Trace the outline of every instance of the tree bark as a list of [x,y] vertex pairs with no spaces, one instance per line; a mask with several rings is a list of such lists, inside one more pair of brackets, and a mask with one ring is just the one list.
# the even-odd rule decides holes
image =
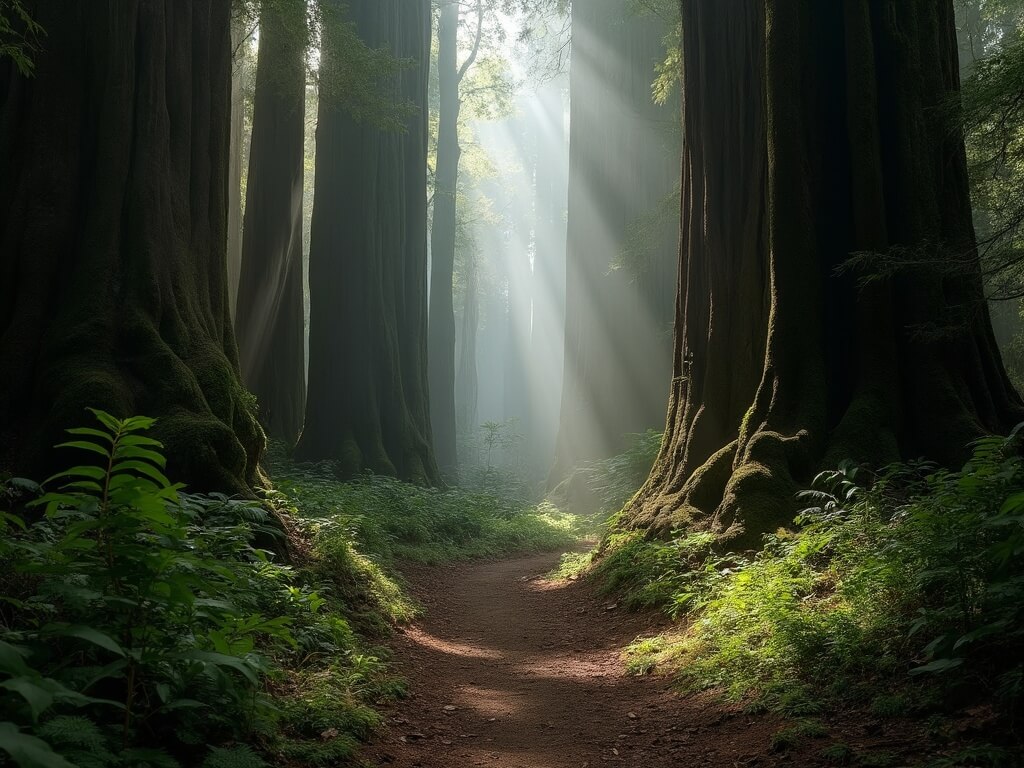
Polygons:
[[196,490],[247,492],[257,476],[264,439],[249,397],[240,384],[228,297],[226,261],[231,80],[230,0],[154,0],[145,3],[37,1],[26,6],[47,31],[46,50],[38,56],[36,77],[22,79],[7,62],[0,63],[0,343],[0,468],[32,475],[70,460],[49,450],[65,428],[88,422],[85,406],[101,407],[119,416],[141,413],[159,418],[154,434],[166,444],[169,475]]
[[233,57],[231,92],[231,131],[229,161],[229,200],[227,260],[229,303],[232,320],[236,317],[238,290],[241,272],[243,213],[241,183],[245,134],[244,106],[245,70],[241,53],[245,44],[244,36],[249,33],[245,26],[244,19],[237,15],[232,22],[231,39]]
[[[348,3],[348,15],[363,43],[414,63],[383,85],[395,103],[410,103],[415,109],[404,133],[387,131],[348,115],[342,103],[343,93],[321,90],[317,136],[316,185],[310,252],[310,364],[305,426],[296,454],[306,460],[335,459],[343,477],[368,470],[418,482],[435,483],[440,479],[433,455],[428,402],[426,355],[427,181],[427,90],[430,43],[430,0],[360,0]],[[328,48],[323,54],[328,67],[338,54]]]
[[456,200],[459,157],[458,121],[460,109],[457,56],[458,44],[459,4],[454,0],[446,0],[441,6],[438,33],[438,58],[439,118],[431,235],[431,268],[429,318],[428,358],[431,416],[435,452],[440,469],[446,475],[454,477],[457,473],[455,426],[455,329],[453,287],[456,231]]
[[461,154],[458,125],[461,110],[460,83],[478,55],[483,19],[482,0],[477,0],[477,33],[474,47],[461,67],[458,63],[458,35],[460,4],[459,0],[442,0],[438,31],[438,60],[439,118],[431,235],[431,269],[429,314],[428,359],[431,414],[435,454],[443,475],[454,478],[458,472],[456,441],[456,371],[455,350],[456,342],[453,285],[456,243],[458,174]]
[[275,3],[264,3],[260,18],[260,38],[244,223],[243,246],[236,324],[243,380],[256,397],[261,421],[269,436],[293,445],[301,432],[305,401],[304,299],[303,280],[303,193],[306,79],[305,53],[307,41],[306,20],[302,3],[289,10]]
[[590,0],[572,5],[571,100],[564,375],[555,462],[548,484],[556,484],[581,462],[610,457],[626,446],[626,435],[662,425],[671,364],[672,289],[677,259],[677,233],[673,226],[641,278],[611,267],[620,259],[632,225],[673,193],[678,182],[678,149],[670,140],[675,113],[669,108],[655,105],[650,92],[656,64],[664,55],[662,25],[632,14],[621,0]]
[[456,378],[457,428],[460,435],[473,436],[479,425],[478,412],[479,379],[477,364],[477,342],[480,321],[478,265],[476,255],[469,255],[466,260],[463,305],[457,373]]
[[[785,0],[729,4],[684,0],[684,233],[676,333],[675,380],[662,452],[646,486],[626,508],[625,524],[666,532],[679,525],[709,527],[733,548],[757,547],[762,534],[792,521],[795,494],[820,469],[846,459],[877,464],[923,455],[951,466],[962,460],[972,439],[1007,430],[1024,417],[1024,408],[1004,373],[983,297],[969,203],[963,141],[939,118],[940,108],[960,86],[952,2],[929,0],[849,0],[838,4]],[[891,277],[864,283],[840,269],[855,252],[911,257]],[[720,264],[732,275],[733,287],[710,272]],[[763,342],[761,366],[749,346],[752,338]],[[729,189],[750,189],[750,199],[741,204]],[[722,232],[742,248],[723,250]]]

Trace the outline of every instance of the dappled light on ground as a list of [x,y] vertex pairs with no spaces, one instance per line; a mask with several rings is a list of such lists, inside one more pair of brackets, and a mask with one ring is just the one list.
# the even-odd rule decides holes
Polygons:
[[[421,625],[399,635],[394,643],[397,663],[410,680],[412,696],[385,711],[387,729],[368,746],[364,757],[370,765],[404,768],[468,768],[485,764],[510,768],[595,768],[606,763],[651,768],[697,765],[712,768],[740,765],[820,765],[821,740],[784,755],[770,751],[771,740],[783,722],[773,715],[751,715],[708,694],[680,698],[670,679],[656,676],[632,677],[626,674],[622,651],[637,637],[665,628],[659,616],[628,613],[614,602],[595,595],[588,583],[551,581],[545,577],[558,563],[557,555],[542,555],[516,560],[439,568],[411,568],[408,574],[414,590],[428,609]],[[871,739],[861,734],[838,733],[832,735],[862,744]]]
[[462,657],[489,659],[498,659],[502,658],[501,654],[495,651],[449,640],[440,639],[416,628],[411,628],[406,631],[406,635],[411,641],[431,650]]

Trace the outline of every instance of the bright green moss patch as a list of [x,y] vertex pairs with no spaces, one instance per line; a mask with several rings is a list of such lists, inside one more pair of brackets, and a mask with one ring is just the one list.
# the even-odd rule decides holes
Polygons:
[[[641,675],[662,667],[673,672],[687,690],[717,689],[730,699],[745,701],[748,711],[775,711],[804,722],[836,706],[854,706],[881,720],[948,711],[978,699],[994,705],[1003,722],[1013,722],[1024,703],[1024,661],[1017,650],[1024,640],[1024,463],[1014,437],[988,439],[975,444],[973,457],[961,472],[950,472],[928,465],[896,465],[878,474],[848,469],[819,477],[819,490],[801,495],[807,508],[796,520],[797,533],[781,530],[765,538],[762,550],[747,556],[721,554],[722,541],[708,534],[679,533],[667,541],[651,540],[636,532],[616,532],[607,537],[588,573],[628,606],[660,609],[686,621],[674,634],[637,641],[627,652],[628,670]],[[777,748],[787,750],[809,734],[790,729],[779,734]]]
[[445,490],[424,488],[381,476],[367,475],[351,482],[339,482],[330,464],[297,466],[277,461],[270,471],[278,492],[274,499],[290,508],[293,515],[337,540],[339,530],[362,554],[387,567],[401,561],[433,564],[555,550],[573,545],[580,532],[580,519],[548,504],[533,505],[484,493],[453,488]]

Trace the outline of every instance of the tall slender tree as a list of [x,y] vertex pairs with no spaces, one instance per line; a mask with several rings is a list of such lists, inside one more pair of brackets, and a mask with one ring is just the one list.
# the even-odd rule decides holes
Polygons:
[[249,156],[241,267],[236,316],[237,337],[244,382],[257,398],[261,422],[270,436],[295,444],[301,430],[305,400],[304,299],[303,276],[303,192],[305,128],[307,17],[305,0],[264,0],[261,7],[252,137]]
[[229,304],[232,318],[234,320],[241,269],[243,213],[242,194],[242,171],[245,134],[245,103],[244,94],[246,85],[244,49],[249,31],[247,27],[248,14],[236,12],[231,28],[232,42],[231,123],[229,161],[229,194],[227,259]]
[[231,80],[231,4],[229,0],[158,0],[142,3],[30,2],[25,5],[47,32],[45,50],[37,54],[35,78],[22,77],[8,61],[0,61],[0,321],[0,468],[34,473],[53,460],[49,449],[66,427],[83,423],[85,406],[101,407],[123,417],[137,412],[160,418],[155,431],[167,446],[170,473],[198,490],[246,491],[255,478],[264,440],[250,400],[240,383],[228,298],[226,261]]
[[458,36],[461,0],[442,0],[438,28],[438,64],[439,116],[431,240],[431,258],[429,342],[429,384],[435,451],[442,472],[452,477],[457,473],[455,392],[455,347],[456,343],[453,286],[456,244],[458,175],[461,152],[458,130],[461,107],[460,85],[478,56],[483,29],[484,0],[476,0],[475,12],[476,24],[475,39],[469,54],[461,66],[458,61]]
[[479,271],[478,256],[474,253],[470,253],[465,257],[463,298],[456,380],[457,426],[460,434],[472,435],[478,427],[478,396],[479,386],[477,348],[480,321],[479,302]]
[[[794,492],[820,468],[850,459],[878,464],[921,454],[946,463],[959,462],[973,438],[1007,429],[1024,417],[1021,401],[1008,383],[992,333],[983,293],[971,220],[963,139],[943,121],[941,107],[958,91],[959,79],[952,0],[821,3],[814,0],[762,0],[746,3],[683,0],[685,126],[683,227],[673,381],[666,437],[650,480],[626,510],[627,523],[665,531],[684,524],[709,526],[735,547],[756,546],[762,533],[792,520]],[[885,271],[859,275],[849,270],[852,254],[862,254],[853,263],[886,265]]]
[[[353,475],[366,470],[421,482],[438,482],[439,475],[433,455],[427,389],[426,347],[427,191],[427,94],[431,20],[429,0],[355,0],[348,3],[348,15],[356,35],[372,52],[386,50],[391,60],[412,63],[381,78],[380,87],[392,103],[411,107],[402,130],[390,130],[354,114],[344,89],[321,87],[317,135],[316,190],[312,222],[310,264],[310,364],[305,426],[296,453],[306,459],[337,459],[342,474]],[[344,27],[325,28],[321,66],[328,72],[352,52]],[[331,5],[341,14],[339,2]]]
[[661,425],[670,375],[673,276],[675,272],[677,233],[673,225],[663,233],[643,277],[637,278],[626,270],[613,270],[628,242],[631,225],[657,207],[678,185],[678,147],[671,138],[677,112],[654,103],[650,89],[657,65],[664,57],[664,25],[651,18],[633,15],[622,0],[589,0],[572,4],[571,99],[564,374],[555,464],[550,481],[555,484],[580,462],[608,457],[624,447],[626,434]]

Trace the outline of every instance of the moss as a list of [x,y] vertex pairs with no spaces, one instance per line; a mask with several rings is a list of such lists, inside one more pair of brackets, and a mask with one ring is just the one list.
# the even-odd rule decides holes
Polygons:
[[795,496],[799,486],[794,482],[784,461],[767,464],[752,460],[737,468],[728,482],[721,504],[715,514],[716,529],[721,533],[723,542],[730,550],[760,549],[762,536],[791,523],[796,509]]
[[715,453],[699,468],[693,473],[684,490],[689,504],[707,515],[711,515],[721,502],[732,473],[739,441],[733,441]]

